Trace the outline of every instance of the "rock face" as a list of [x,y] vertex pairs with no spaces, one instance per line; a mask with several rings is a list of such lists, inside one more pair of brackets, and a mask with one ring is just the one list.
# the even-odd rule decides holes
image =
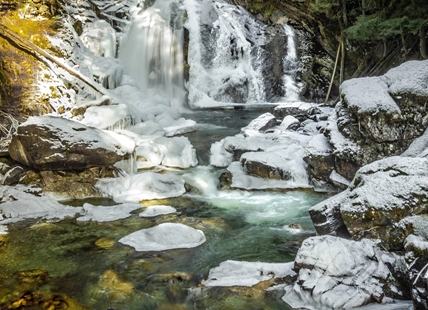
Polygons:
[[122,159],[127,155],[127,150],[124,149],[117,140],[101,130],[83,125],[73,121],[61,118],[49,116],[43,116],[41,117],[32,117],[18,127],[17,133],[13,137],[9,147],[10,156],[16,161],[38,170],[81,170],[93,167],[101,167],[110,166]]
[[343,220],[348,230],[355,240],[364,237],[381,239],[387,248],[391,248],[390,239],[391,233],[394,228],[393,224],[412,214],[428,214],[428,160],[421,158],[392,157],[375,162],[360,169],[350,186],[349,194],[340,207]]
[[412,214],[428,214],[428,159],[422,158],[390,157],[365,166],[358,171],[349,189],[311,208],[310,214],[318,233],[323,234],[334,232],[345,225],[352,238],[358,240],[365,238],[381,239],[385,248],[393,248],[402,247],[402,241],[398,245],[394,234],[395,228],[394,224]]
[[388,302],[388,297],[402,297],[400,285],[393,276],[389,268],[396,264],[396,259],[394,255],[379,250],[375,241],[365,239],[360,242],[353,241],[331,236],[323,236],[306,239],[299,250],[295,260],[295,270],[298,270],[298,277],[294,285],[286,287],[283,300],[294,309],[345,309],[362,306],[372,302]]
[[[425,108],[428,96],[428,91],[426,86],[428,77],[428,61],[409,61],[379,77],[372,77],[353,79],[346,81],[341,85],[341,101],[336,107],[338,131],[346,138],[357,143],[359,150],[351,154],[339,148],[335,149],[337,160],[357,168],[384,157],[398,155],[404,152],[414,140],[424,132],[428,125],[428,112]],[[348,178],[350,177],[343,174],[337,169],[339,173]]]

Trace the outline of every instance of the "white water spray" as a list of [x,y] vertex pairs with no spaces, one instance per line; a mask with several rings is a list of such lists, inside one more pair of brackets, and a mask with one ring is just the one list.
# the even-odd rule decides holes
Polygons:
[[183,107],[185,100],[185,95],[183,79],[183,35],[184,33],[182,24],[184,12],[180,10],[176,1],[172,0],[157,0],[153,5],[145,10],[141,10],[134,14],[133,18],[119,52],[119,57],[123,62],[128,74],[137,82],[138,87],[146,96],[151,97],[159,96],[167,98],[171,103],[171,107]]

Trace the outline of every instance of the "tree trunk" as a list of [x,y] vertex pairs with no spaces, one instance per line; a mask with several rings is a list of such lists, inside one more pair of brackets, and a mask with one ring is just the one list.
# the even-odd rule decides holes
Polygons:
[[329,98],[333,83],[334,83],[334,79],[336,72],[337,67],[340,53],[341,43],[340,41],[339,43],[336,55],[335,63],[333,71],[332,76],[328,90],[324,103],[326,104]]
[[426,45],[426,29],[424,25],[420,27],[420,53],[422,58],[424,59],[428,59],[428,57]]
[[12,45],[24,52],[34,57],[38,60],[42,62],[54,71],[52,63],[68,72],[69,74],[78,79],[91,88],[97,93],[103,95],[111,96],[105,88],[64,63],[60,61],[55,57],[51,55],[31,42],[21,37],[16,33],[3,25],[0,24],[0,37],[2,37],[6,40]]
[[340,40],[341,52],[341,56],[340,73],[340,83],[342,83],[344,79],[345,60],[345,49],[344,36],[342,33]]

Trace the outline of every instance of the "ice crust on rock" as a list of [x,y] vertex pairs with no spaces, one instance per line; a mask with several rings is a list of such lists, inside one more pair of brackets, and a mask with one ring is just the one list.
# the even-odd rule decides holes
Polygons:
[[175,137],[171,138],[161,137],[153,140],[141,143],[136,151],[137,159],[139,161],[154,165],[162,165],[170,167],[185,168],[189,168],[197,165],[196,151],[191,144],[187,137]]
[[96,188],[101,192],[119,202],[138,202],[142,200],[160,199],[180,196],[186,192],[183,179],[175,174],[170,172],[164,174],[160,174],[152,172],[146,172],[134,175],[127,175],[114,178],[110,178],[100,179],[96,185]]
[[82,216],[77,218],[77,221],[83,221],[81,222],[88,221],[105,222],[114,221],[126,218],[132,215],[129,213],[142,207],[142,205],[135,203],[131,203],[123,204],[112,206],[97,206],[87,203],[85,203],[82,208],[82,213],[81,211]]
[[268,179],[247,175],[239,162],[233,162],[228,166],[227,170],[231,172],[233,176],[231,188],[236,188],[249,190],[256,189],[271,189],[276,188],[281,189],[304,188],[308,188],[312,187],[308,184],[307,177],[305,180],[301,179],[290,181],[282,180]]
[[120,239],[119,242],[133,247],[137,251],[160,251],[183,248],[193,248],[203,244],[206,240],[204,233],[201,231],[185,225],[176,223],[164,223],[154,227],[137,231],[126,236]]
[[131,119],[128,108],[125,104],[118,104],[120,105],[97,106],[93,106],[88,108],[85,113],[83,118],[82,123],[88,126],[96,127],[100,129],[123,129],[127,127],[131,124]]
[[85,24],[83,32],[80,37],[85,46],[96,56],[103,57],[110,57],[114,58],[116,55],[116,32],[109,23],[104,20],[97,20],[93,22]]
[[81,212],[82,208],[76,207],[65,206],[43,195],[39,196],[39,192],[37,189],[33,189],[21,186],[14,187],[6,186],[0,186],[0,224],[4,224],[11,223],[30,218],[41,218],[49,220],[59,220],[68,217],[75,217],[75,215]]
[[155,217],[159,215],[163,215],[175,213],[177,212],[177,210],[171,206],[163,205],[155,205],[153,206],[148,206],[144,211],[139,214],[140,217]]
[[223,262],[217,267],[211,269],[207,280],[203,281],[203,285],[209,287],[219,287],[242,286],[250,287],[259,283],[265,281],[275,278],[275,279],[282,278],[292,278],[296,276],[296,273],[292,270],[294,266],[293,263],[275,263],[253,262],[228,260]]
[[299,250],[295,260],[295,268],[299,268],[297,280],[294,285],[286,287],[283,299],[292,308],[321,310],[328,309],[345,309],[362,306],[372,302],[393,301],[384,297],[389,285],[394,285],[394,280],[386,264],[394,264],[395,260],[393,255],[378,249],[376,241],[365,239],[358,242],[331,236],[321,236],[306,239]]

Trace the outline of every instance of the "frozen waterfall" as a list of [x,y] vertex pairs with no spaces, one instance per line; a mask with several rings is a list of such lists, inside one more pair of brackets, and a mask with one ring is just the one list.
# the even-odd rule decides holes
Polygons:
[[132,21],[123,40],[119,53],[119,57],[123,62],[128,74],[135,80],[140,90],[149,97],[160,96],[170,100],[172,107],[182,107],[185,101],[185,94],[183,80],[183,21],[184,11],[179,8],[179,4],[173,0],[157,0],[153,5],[145,10],[141,9],[134,14]]
[[[221,0],[157,0],[150,8],[138,10],[134,15],[121,44],[119,55],[129,74],[136,82],[140,90],[148,97],[166,97],[174,108],[188,105],[192,108],[198,108],[265,103],[270,100],[299,101],[299,87],[295,84],[299,65],[294,29],[287,25],[279,26],[279,30],[273,34],[267,30],[266,26],[241,7],[229,4]],[[272,46],[272,42],[281,42],[279,45]]]
[[284,79],[284,84],[283,84],[285,96],[284,96],[283,100],[288,101],[299,101],[299,88],[296,84],[296,79],[299,66],[299,59],[297,53],[296,40],[296,36],[294,30],[291,26],[287,25],[283,25],[285,33],[287,37],[287,52],[283,60],[284,74],[283,81]]

